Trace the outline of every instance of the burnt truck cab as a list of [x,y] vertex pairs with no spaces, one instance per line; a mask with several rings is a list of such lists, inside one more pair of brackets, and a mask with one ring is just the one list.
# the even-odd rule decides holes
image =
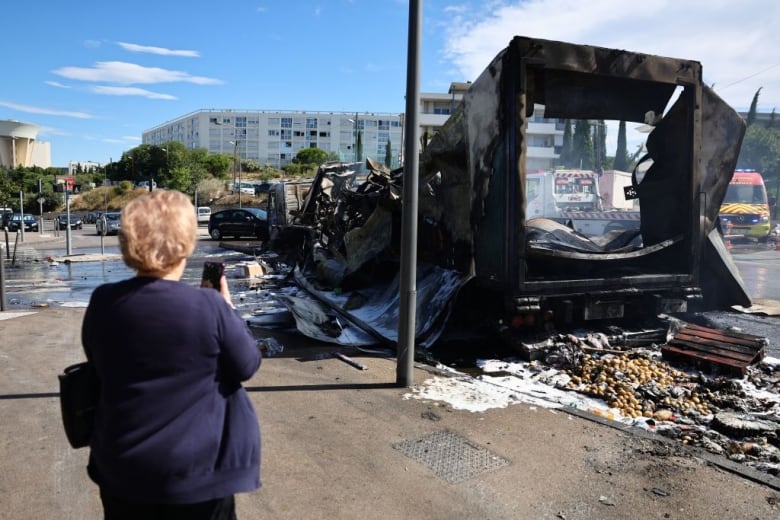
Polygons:
[[[421,245],[421,256],[468,273],[471,287],[485,299],[500,300],[506,318],[521,323],[526,316],[542,316],[560,321],[614,318],[750,304],[750,299],[716,227],[719,208],[734,169],[745,130],[744,120],[703,83],[701,63],[620,50],[516,36],[470,87],[459,107],[425,148],[420,161],[421,186],[435,178],[435,194],[420,196],[420,222],[436,220],[441,240]],[[633,174],[629,194],[639,199],[640,228],[589,240],[556,220],[530,218],[527,213],[526,177],[533,168],[531,129],[537,121],[623,122],[647,128],[646,153]]]

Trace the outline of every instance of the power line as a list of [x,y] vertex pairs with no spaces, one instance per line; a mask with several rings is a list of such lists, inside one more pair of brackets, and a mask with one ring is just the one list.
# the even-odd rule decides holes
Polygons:
[[724,89],[752,78],[768,71],[779,66],[780,66],[780,62],[767,68],[745,77],[729,84],[725,85],[722,89]]

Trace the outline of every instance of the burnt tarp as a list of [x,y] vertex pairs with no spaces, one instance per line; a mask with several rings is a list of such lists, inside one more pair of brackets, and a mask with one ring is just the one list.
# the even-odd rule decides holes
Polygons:
[[[739,116],[702,82],[702,68],[699,62],[518,36],[488,64],[443,126],[424,149],[420,159],[416,337],[419,345],[429,345],[439,337],[461,291],[468,286],[469,311],[458,316],[472,317],[496,311],[493,322],[499,324],[519,308],[557,311],[556,305],[587,306],[594,296],[614,293],[620,304],[636,305],[648,312],[669,312],[649,305],[670,301],[682,311],[687,303],[716,307],[749,304],[749,297],[717,230],[718,210],[734,168],[746,125]],[[304,230],[295,280],[322,305],[383,343],[397,341],[403,169],[390,170],[367,159],[365,177],[345,176],[338,167],[320,170],[296,224]],[[648,139],[644,175],[633,179],[642,206],[640,233],[589,240],[555,223],[525,221],[525,187],[528,122],[535,110],[542,110],[545,118],[620,120],[655,126]]]

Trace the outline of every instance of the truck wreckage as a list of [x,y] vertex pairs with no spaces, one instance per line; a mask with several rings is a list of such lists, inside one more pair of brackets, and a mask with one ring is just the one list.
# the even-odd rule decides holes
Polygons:
[[[716,324],[691,324],[674,316],[752,304],[719,229],[719,210],[734,169],[746,126],[742,118],[703,83],[700,63],[595,47],[515,37],[471,86],[458,108],[423,150],[420,162],[416,329],[416,346],[426,349],[423,358],[463,330],[495,339],[497,333],[525,362],[497,361],[494,373],[482,366],[482,375],[468,385],[503,389],[510,400],[554,403],[655,432],[774,476],[780,475],[780,381],[778,360],[765,358],[766,339],[728,330]],[[274,294],[303,335],[368,352],[373,344],[396,349],[400,310],[399,279],[403,169],[390,170],[368,158],[364,175],[351,164],[324,164],[319,170],[299,206],[300,189],[280,190],[274,206],[280,215],[267,248],[294,278],[297,288],[286,287]],[[633,173],[628,191],[639,197],[639,228],[610,230],[597,237],[578,233],[565,221],[528,215],[529,119],[536,113],[552,119],[600,119],[653,124],[646,143],[647,154]],[[586,322],[594,324],[590,331],[559,332]],[[426,385],[442,384],[433,379],[414,390],[425,399]],[[659,360],[681,361],[687,372]],[[274,340],[268,337],[265,349],[273,356]],[[780,480],[762,480],[780,490]],[[526,391],[525,384],[542,384]]]
[[[734,169],[745,130],[745,121],[703,83],[701,63],[620,50],[516,36],[473,83],[456,110],[423,150],[420,161],[416,336],[417,345],[424,348],[436,342],[448,322],[463,327],[504,329],[508,334],[586,320],[621,318],[636,321],[663,313],[750,306],[751,300],[719,232],[718,211]],[[322,325],[320,333],[309,331],[316,338],[343,344],[381,343],[396,347],[399,315],[399,276],[403,169],[389,170],[369,159],[365,177],[342,164],[323,164],[293,222],[273,232],[270,248],[294,253],[295,281],[315,298],[317,309],[295,297],[284,298],[293,314],[308,320],[316,314]],[[527,217],[528,125],[535,112],[545,118],[625,121],[652,125],[646,143],[647,154],[633,174],[631,188],[640,201],[639,229],[614,230],[600,237],[586,237],[558,220]],[[322,306],[337,319],[326,318]]]

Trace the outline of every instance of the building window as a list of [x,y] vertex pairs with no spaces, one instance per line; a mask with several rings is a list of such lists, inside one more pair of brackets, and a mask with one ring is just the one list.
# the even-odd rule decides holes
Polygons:
[[276,136],[280,136],[280,130],[276,129],[269,129],[268,132],[268,136],[272,137]]
[[281,128],[292,128],[292,118],[288,118],[284,117],[280,119],[281,123]]
[[316,129],[317,127],[317,119],[315,118],[307,118],[306,123],[306,128],[312,129]]

